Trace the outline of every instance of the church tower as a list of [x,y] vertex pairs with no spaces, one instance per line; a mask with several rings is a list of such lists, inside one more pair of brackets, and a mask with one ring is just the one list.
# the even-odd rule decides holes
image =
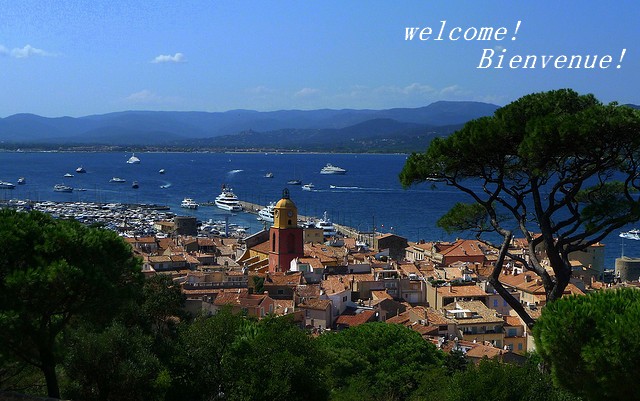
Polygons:
[[297,222],[297,208],[293,201],[291,201],[288,189],[284,188],[283,192],[282,199],[278,201],[274,208],[274,222],[270,229],[269,235],[270,241],[269,264],[269,272],[285,272],[289,270],[291,261],[296,258],[304,256],[303,239],[303,229],[298,227]]

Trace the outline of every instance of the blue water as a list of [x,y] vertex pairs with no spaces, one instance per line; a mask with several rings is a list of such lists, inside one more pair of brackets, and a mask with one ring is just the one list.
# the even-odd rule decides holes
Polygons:
[[[239,199],[264,205],[280,198],[284,187],[288,187],[301,215],[320,216],[325,210],[333,221],[370,232],[374,224],[377,231],[393,232],[413,240],[451,240],[455,237],[436,227],[435,221],[457,201],[469,201],[461,193],[446,187],[433,188],[426,183],[407,190],[401,188],[398,177],[406,159],[405,155],[324,154],[170,153],[135,153],[143,161],[139,164],[126,164],[130,154],[120,153],[40,152],[0,152],[0,180],[16,183],[18,177],[25,177],[27,182],[13,190],[0,190],[0,198],[7,199],[141,203],[156,203],[170,206],[172,211],[180,215],[190,214],[202,219],[219,220],[225,212],[214,207],[201,206],[197,211],[189,211],[178,207],[183,198],[190,197],[200,203],[213,200],[219,193],[222,183],[231,186]],[[613,267],[615,258],[620,256],[622,241],[616,233],[606,240],[606,267]],[[230,221],[249,227],[249,232],[256,232],[263,227],[254,214],[240,213],[231,217]],[[625,240],[623,254],[634,257],[640,256],[640,241]],[[347,169],[347,175],[320,175],[320,169],[328,163]],[[61,193],[53,192],[53,185],[63,183],[76,188],[86,188],[86,192]],[[315,184],[315,191],[303,191],[300,186],[290,186],[285,182],[294,178]],[[127,179],[125,184],[108,183],[115,176]],[[86,169],[87,174],[76,174],[75,169],[81,165]],[[130,188],[134,180],[139,182],[139,189]],[[272,172],[275,178],[263,178],[267,172]],[[75,174],[73,178],[62,178],[65,173]],[[162,175],[157,173],[162,167],[167,171]]]

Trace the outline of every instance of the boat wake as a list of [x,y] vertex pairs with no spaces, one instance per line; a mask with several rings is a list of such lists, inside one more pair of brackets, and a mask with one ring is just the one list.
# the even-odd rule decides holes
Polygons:
[[397,189],[389,188],[363,187],[355,186],[340,186],[330,185],[330,191],[339,192],[347,191],[360,192],[392,192],[397,191]]
[[165,189],[171,187],[172,185],[172,184],[168,182],[159,186],[161,187],[159,188]]
[[230,171],[229,170],[228,174],[236,174],[241,172],[245,170],[239,169],[235,169]]

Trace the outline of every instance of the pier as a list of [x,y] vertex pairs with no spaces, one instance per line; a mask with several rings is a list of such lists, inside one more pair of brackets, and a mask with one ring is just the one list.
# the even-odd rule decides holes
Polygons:
[[[357,241],[373,244],[374,232],[366,232],[360,231],[353,227],[339,224],[333,222],[333,225],[337,231],[346,237],[353,238]],[[262,205],[244,201],[240,201],[244,212],[245,212],[257,215],[259,210],[266,207]],[[304,221],[316,221],[320,219],[313,216],[298,215],[299,220]]]

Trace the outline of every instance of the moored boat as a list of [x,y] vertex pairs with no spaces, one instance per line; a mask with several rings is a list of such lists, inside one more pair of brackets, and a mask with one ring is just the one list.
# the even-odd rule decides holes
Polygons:
[[323,218],[316,222],[315,227],[323,230],[323,235],[325,238],[329,237],[333,237],[337,235],[337,231],[336,231],[335,227],[328,217],[326,210],[323,214]]
[[321,169],[320,174],[346,174],[347,170],[337,166],[333,166],[332,164],[328,163],[327,164],[327,165]]
[[216,197],[215,202],[216,206],[221,209],[229,211],[241,211],[242,207],[237,197],[233,192],[233,190],[225,185],[222,185],[222,192]]
[[181,201],[181,206],[182,208],[193,209],[197,209],[199,205],[191,198],[184,198],[182,202]]
[[258,213],[259,218],[263,221],[270,222],[274,222],[274,210],[275,204],[276,203],[273,202],[269,203],[269,205],[264,208],[261,209]]
[[640,229],[633,229],[627,232],[620,232],[619,237],[626,239],[640,240]]
[[135,156],[135,153],[132,153],[132,155],[127,161],[128,164],[139,164],[141,162],[139,158]]

